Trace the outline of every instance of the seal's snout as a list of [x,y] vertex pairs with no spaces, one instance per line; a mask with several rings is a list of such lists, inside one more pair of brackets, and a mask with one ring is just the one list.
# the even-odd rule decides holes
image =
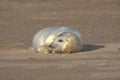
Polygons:
[[48,47],[51,49],[54,49],[53,43],[52,45],[51,43]]

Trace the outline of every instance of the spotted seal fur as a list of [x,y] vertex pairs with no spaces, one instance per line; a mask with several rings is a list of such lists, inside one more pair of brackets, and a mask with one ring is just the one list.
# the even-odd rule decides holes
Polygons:
[[51,27],[45,28],[39,31],[34,35],[32,43],[32,48],[36,51],[40,53],[45,53],[43,54],[50,53],[71,53],[80,51],[82,48],[83,40],[81,35],[78,30],[75,29],[71,27],[61,26],[53,26],[55,27]]

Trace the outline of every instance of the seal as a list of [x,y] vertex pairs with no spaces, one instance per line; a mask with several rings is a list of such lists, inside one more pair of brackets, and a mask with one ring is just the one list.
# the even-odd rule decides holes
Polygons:
[[46,54],[49,53],[72,53],[76,52],[81,51],[82,47],[83,41],[82,37],[78,30],[75,29],[71,27],[61,26],[53,26],[55,27],[51,27],[45,28],[39,31],[34,35],[32,43],[32,48],[36,51],[40,53]]

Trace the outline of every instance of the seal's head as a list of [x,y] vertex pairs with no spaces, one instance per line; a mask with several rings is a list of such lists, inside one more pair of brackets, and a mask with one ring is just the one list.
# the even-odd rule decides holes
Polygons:
[[55,53],[69,53],[73,52],[80,51],[80,48],[79,47],[81,43],[80,42],[79,38],[73,33],[68,32],[64,32],[64,33],[57,35],[53,42],[50,46],[50,47],[54,54]]

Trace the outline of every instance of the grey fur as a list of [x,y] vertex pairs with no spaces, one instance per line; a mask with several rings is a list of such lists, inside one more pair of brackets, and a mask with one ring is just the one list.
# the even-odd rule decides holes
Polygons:
[[54,26],[56,27],[51,27],[45,28],[37,32],[33,38],[32,45],[32,46],[37,52],[42,53],[68,53],[80,51],[82,49],[82,45],[83,41],[80,32],[75,29],[71,27],[61,26]]

